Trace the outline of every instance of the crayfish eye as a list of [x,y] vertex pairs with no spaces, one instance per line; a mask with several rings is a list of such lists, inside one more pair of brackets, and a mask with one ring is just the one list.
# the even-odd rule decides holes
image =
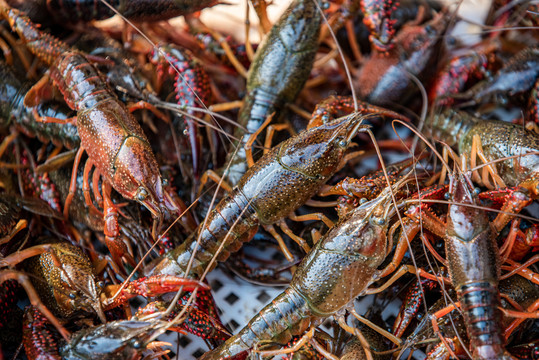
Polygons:
[[74,300],[76,299],[76,295],[75,292],[70,292],[68,295],[70,299]]
[[447,191],[444,195],[444,199],[449,200],[451,199],[451,194],[448,192]]
[[478,196],[480,194],[481,190],[477,187],[475,187],[473,191],[473,195],[476,196]]
[[168,179],[163,179],[162,182],[162,186],[164,187],[166,187],[170,184],[169,183]]
[[140,187],[137,192],[136,197],[136,199],[140,201],[144,201],[148,196],[148,193],[146,189],[142,187]]
[[337,144],[339,144],[337,145],[343,148],[347,147],[347,141],[343,139],[341,140],[339,140]]
[[140,341],[136,340],[135,339],[132,343],[132,347],[135,349],[138,349],[142,347],[142,343]]

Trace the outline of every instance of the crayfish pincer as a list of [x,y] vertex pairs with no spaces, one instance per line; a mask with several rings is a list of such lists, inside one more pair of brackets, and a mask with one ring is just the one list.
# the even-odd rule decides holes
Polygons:
[[[362,120],[366,117],[353,114],[309,130],[304,131],[274,147],[250,168],[231,192],[224,197],[192,236],[185,242],[157,262],[151,273],[162,274],[200,276],[214,257],[219,261],[227,260],[231,252],[238,251],[243,242],[249,241],[256,233],[259,226],[271,226],[293,212],[319,191],[322,186],[341,167],[352,139],[358,131],[365,130],[369,125],[362,125]],[[186,268],[192,256],[194,260],[190,270],[186,275]],[[216,261],[211,266],[215,267]]]
[[390,203],[389,187],[379,197],[364,204],[345,214],[337,224],[331,228],[302,261],[294,275],[288,288],[255,316],[241,331],[218,348],[200,358],[204,360],[212,360],[228,358],[249,350],[260,341],[286,344],[293,335],[302,335],[310,326],[315,326],[326,318],[335,314],[363,292],[373,280],[378,272],[377,268],[386,257],[388,220],[395,213]]

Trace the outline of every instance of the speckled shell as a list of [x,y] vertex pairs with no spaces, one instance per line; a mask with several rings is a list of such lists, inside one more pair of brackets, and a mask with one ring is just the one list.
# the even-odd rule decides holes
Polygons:
[[[464,112],[448,109],[434,117],[429,127],[432,135],[450,146],[457,147],[459,154],[470,154],[472,149],[473,137],[478,134],[486,158],[492,160],[539,151],[539,136],[519,125],[495,120],[485,120],[474,117]],[[522,181],[535,176],[539,173],[539,154],[533,154],[509,159],[495,163],[498,173],[507,186],[518,186]]]
[[[58,85],[68,104],[77,111],[77,127],[82,145],[100,172],[112,185],[116,190],[126,198],[132,199],[141,184],[152,191],[160,187],[160,172],[149,143],[142,129],[138,123],[101,78],[99,73],[82,54],[71,52],[60,57],[55,64],[56,71],[52,71],[51,75]],[[157,194],[158,200],[162,200],[162,194]]]
[[369,217],[365,217],[365,212],[358,208],[343,217],[324,237],[303,260],[295,274],[290,286],[294,288],[307,299],[311,310],[314,315],[323,316],[331,315],[346,305],[363,291],[371,280],[378,266],[385,258],[387,242],[386,237],[386,226],[371,225]]
[[[248,93],[262,88],[264,93],[277,94],[278,103],[293,101],[303,86],[309,75],[318,45],[318,36],[320,28],[321,16],[315,2],[302,0],[293,2],[286,10],[260,45],[249,71],[247,86]],[[240,116],[243,126],[248,124],[242,122],[249,118]]]
[[279,147],[274,148],[264,157],[253,166],[239,182],[238,187],[246,198],[251,200],[251,206],[256,210],[260,223],[265,224],[271,224],[282,218],[299,207],[317,191],[321,185],[328,179],[324,177],[313,177],[307,176],[302,172],[291,169],[283,166],[279,156],[283,148],[286,148],[288,141]]
[[[480,281],[497,284],[500,273],[500,263],[499,254],[494,235],[489,224],[489,220],[485,211],[468,206],[452,204],[449,208],[445,241],[447,253],[453,255],[448,257],[448,266],[453,285],[457,290],[464,285]],[[456,182],[452,196],[452,200],[457,203],[470,204],[476,204],[470,195],[473,189],[469,189],[463,177]]]
[[[356,120],[343,118],[303,132],[273,148],[250,168],[230,194],[221,200],[214,210],[209,214],[205,227],[201,225],[195,234],[184,243],[172,251],[153,268],[150,273],[183,274],[190,257],[197,247],[191,274],[200,274],[210,261],[223,240],[227,237],[227,242],[218,256],[217,260],[222,261],[226,260],[232,252],[239,250],[243,242],[248,241],[254,236],[260,224],[273,224],[301,206],[320,189],[323,184],[334,174],[345,152],[347,145],[343,147],[339,144],[356,125]],[[198,247],[196,241],[200,238]]]
[[493,358],[502,359],[504,352],[503,346],[505,341],[501,325],[500,297],[498,290],[498,281],[500,274],[500,254],[486,212],[479,209],[459,204],[475,204],[471,189],[462,175],[455,182],[454,188],[451,192],[452,200],[455,204],[450,204],[445,238],[446,254],[452,254],[447,257],[449,273],[451,278],[453,287],[457,290],[457,295],[464,318],[471,347],[475,358]]
[[[238,123],[248,129],[244,132],[239,126],[233,134],[238,138],[242,138],[242,143],[246,143],[251,135],[258,130],[269,115],[276,111],[279,112],[284,103],[293,102],[303,87],[310,74],[318,46],[318,42],[321,20],[320,14],[314,1],[299,0],[292,2],[260,45],[249,71],[245,96],[243,105],[238,116]],[[235,186],[247,169],[245,162],[246,155],[244,149],[240,149],[233,159],[229,156],[232,163],[226,175],[229,182]]]
[[255,343],[265,340],[285,344],[295,335],[302,334],[309,326],[318,324],[326,317],[331,316],[348,304],[367,287],[378,267],[385,258],[387,243],[386,237],[387,225],[377,225],[371,221],[370,211],[375,203],[371,202],[350,212],[331,228],[302,261],[295,273],[288,288],[257,314],[239,333],[211,352],[205,354],[200,360],[216,360],[228,356],[233,356],[251,348]]
[[[467,132],[465,136],[461,137],[458,145],[459,153],[470,154],[474,135],[479,135],[484,153],[489,160],[539,151],[539,135],[525,129],[520,125],[494,120],[484,120],[478,122]],[[517,186],[521,182],[533,175],[539,173],[539,154],[533,154],[506,160],[495,163],[499,174],[507,186]]]
[[[84,287],[86,293],[94,294],[94,299],[98,299],[98,292],[92,267],[89,259],[79,247],[76,247],[66,242],[53,243],[53,250],[56,256],[62,264],[63,270],[56,265],[50,252],[45,252],[42,254],[29,259],[25,263],[25,267],[33,276],[31,278],[33,284],[46,306],[57,316],[64,318],[68,318],[72,316],[81,309],[68,297],[71,292],[77,293],[77,289],[73,289],[71,284]],[[66,279],[66,274],[70,274],[71,282]],[[89,307],[88,312],[93,312],[92,308]]]
[[134,199],[138,189],[146,190],[138,201],[151,211],[154,217],[162,219],[164,205],[159,169],[147,139],[140,126],[131,115],[124,104],[119,101],[99,72],[83,54],[73,51],[69,46],[50,35],[42,32],[25,16],[18,11],[7,7],[0,7],[0,10],[13,28],[27,44],[30,51],[51,67],[48,74],[62,93],[67,104],[70,108],[77,111],[77,129],[81,140],[81,144],[99,171],[111,184],[114,189],[128,199]]

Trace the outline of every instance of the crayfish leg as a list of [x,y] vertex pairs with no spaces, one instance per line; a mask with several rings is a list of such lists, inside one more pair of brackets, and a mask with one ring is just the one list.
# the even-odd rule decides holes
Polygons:
[[[50,77],[48,75],[44,75],[41,79],[32,86],[27,92],[24,98],[24,105],[31,108],[37,106],[42,103],[52,100],[57,99],[59,96],[53,85],[52,85]],[[60,98],[63,99],[63,97]]]
[[[506,329],[504,335],[505,339],[507,340],[515,329],[525,320],[526,320],[526,317],[517,317]],[[539,308],[539,300],[537,300],[525,310],[529,313],[536,312]]]
[[12,132],[12,133],[5,137],[0,144],[0,157],[2,157],[2,156],[9,145],[17,138],[18,134],[17,132]]
[[303,248],[306,253],[308,253],[311,249],[304,239],[297,235],[293,233],[284,220],[282,220],[277,223],[281,230],[286,234],[300,246]]
[[26,228],[28,223],[25,219],[20,219],[10,232],[9,234],[1,238],[0,239],[0,245],[7,243],[17,234],[21,231]]
[[302,215],[297,215],[293,213],[291,213],[288,217],[290,220],[298,222],[307,221],[316,221],[316,220],[324,222],[324,224],[330,228],[334,226],[334,223],[328,217],[321,213],[314,213]]
[[[244,145],[244,149],[247,162],[249,169],[253,166],[255,162],[253,158],[252,151],[253,144],[262,131],[265,129],[272,120],[275,114],[275,112],[273,112],[273,113],[269,115],[259,128],[253,133],[250,135],[247,141]],[[268,141],[268,138],[266,138],[266,141]],[[271,143],[271,139],[269,139],[270,141]]]
[[110,252],[114,262],[120,267],[122,267],[122,258],[131,266],[136,267],[136,262],[132,256],[128,252],[126,244],[122,240],[120,236],[120,231],[118,221],[118,206],[114,204],[110,196],[112,188],[108,181],[104,181],[102,185],[103,186],[104,210],[104,216],[105,224],[104,229],[106,245]]
[[[90,208],[90,211],[94,211],[96,214],[100,214],[103,216],[102,212],[97,209],[94,204],[91,198],[90,192],[90,188],[88,180],[89,180],[89,174],[94,165],[93,161],[89,158],[86,163],[84,168],[83,183],[83,192],[85,200],[86,205]],[[92,183],[94,186],[93,191],[94,189],[94,195],[97,188],[96,180],[95,175],[92,179]],[[93,174],[99,174],[96,169]]]
[[229,192],[232,190],[232,186],[216,172],[210,169],[210,170],[205,171],[202,177],[201,178],[199,188],[197,194],[197,198],[201,196],[204,187],[210,179],[212,180],[227,192]]
[[259,19],[259,21],[262,31],[264,35],[268,33],[271,29],[272,25],[267,14],[267,4],[265,0],[255,0],[250,3],[252,4]]
[[286,245],[283,239],[275,229],[276,228],[272,225],[265,225],[267,226],[263,226],[265,230],[271,234],[275,239],[278,243],[281,250],[286,259],[290,262],[294,262],[294,257]]
[[146,101],[142,100],[128,106],[128,109],[131,113],[137,110],[148,110],[152,112],[156,117],[160,119],[167,124],[170,124],[171,122],[170,118],[164,113],[151,104]]
[[77,182],[77,170],[79,166],[81,159],[85,149],[81,146],[77,152],[75,158],[72,171],[69,189],[69,192],[66,198],[64,205],[64,210],[63,215],[66,220],[69,216],[69,208],[73,199],[75,195],[76,188]]
[[[503,188],[507,187],[504,182],[499,175],[495,167],[490,162],[485,155],[483,149],[480,136],[476,134],[473,136],[471,152],[471,164],[473,177],[476,182],[484,184],[487,188],[492,189],[496,187]],[[478,170],[474,170],[475,166],[476,158],[477,156],[484,164],[488,164],[483,167],[481,177],[477,175]],[[489,174],[492,179],[495,185],[491,184],[489,178]]]
[[51,247],[49,244],[45,244],[41,245],[37,245],[14,253],[0,259],[0,266],[13,266],[20,263],[25,260],[31,257],[39,255],[47,251],[50,251]]
[[431,319],[432,327],[434,331],[438,336],[442,343],[453,358],[458,358],[454,352],[452,347],[450,345],[447,340],[442,334],[438,325],[438,319],[448,314],[452,311],[456,309],[455,305],[459,305],[459,301],[454,304],[451,304],[444,308],[439,310],[432,315],[431,314]]

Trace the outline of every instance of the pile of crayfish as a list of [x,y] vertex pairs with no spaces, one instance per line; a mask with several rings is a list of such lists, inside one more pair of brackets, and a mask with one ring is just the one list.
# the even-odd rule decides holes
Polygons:
[[[209,347],[200,360],[281,358],[292,359],[539,359],[539,226],[536,201],[539,192],[539,7],[536,1],[494,0],[477,32],[475,44],[452,34],[456,23],[462,24],[459,2],[450,6],[431,0],[293,0],[277,21],[268,18],[266,0],[247,1],[258,17],[261,43],[250,41],[250,19],[246,14],[244,41],[217,31],[200,17],[208,8],[229,6],[217,0],[93,0],[0,0],[0,359],[113,359],[190,358],[159,338],[166,332],[178,332],[203,339]],[[206,275],[218,266],[257,286],[287,285],[284,290],[237,332],[223,324]],[[242,257],[245,242],[251,247],[272,247],[282,254],[282,262]],[[361,313],[353,306],[356,298],[371,295],[373,306]],[[402,304],[397,317],[383,317],[382,312],[393,303]],[[321,323],[332,325],[333,333],[320,328]],[[118,22],[101,22],[116,15]],[[184,22],[168,22],[180,16]]]

